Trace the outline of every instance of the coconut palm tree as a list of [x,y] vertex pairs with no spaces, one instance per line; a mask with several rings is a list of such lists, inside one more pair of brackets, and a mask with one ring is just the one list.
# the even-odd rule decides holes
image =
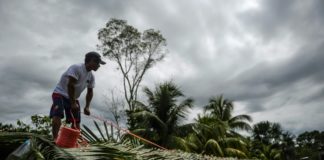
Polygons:
[[282,136],[282,131],[281,127],[279,123],[274,123],[267,121],[261,121],[253,126],[252,135],[253,139],[259,141],[264,144],[267,145],[273,144],[277,144],[280,142],[281,134]]
[[232,157],[247,158],[247,143],[243,137],[233,136],[228,136],[226,135],[228,127],[226,127],[227,124],[219,120],[214,118],[207,115],[202,116],[198,115],[198,119],[196,119],[196,123],[192,124],[187,124],[188,126],[191,125],[193,129],[190,133],[186,138],[188,144],[190,144],[190,149],[198,153],[213,155],[220,157]]
[[272,144],[266,145],[261,143],[256,145],[259,146],[253,150],[252,156],[253,158],[257,158],[263,160],[281,160],[283,156],[282,154],[283,154],[281,150],[275,145],[270,145]]
[[199,153],[200,152],[207,154],[211,154],[219,156],[233,156],[242,158],[247,157],[247,145],[246,141],[243,136],[236,132],[239,129],[248,131],[252,129],[248,123],[246,123],[251,121],[251,117],[247,115],[242,115],[232,116],[233,109],[234,107],[232,102],[228,100],[223,98],[223,95],[218,97],[214,97],[210,99],[209,104],[204,107],[204,114],[198,116],[194,125],[190,124],[193,128],[193,134],[191,134],[187,137],[188,141],[194,144],[192,149]]
[[[265,157],[269,159],[274,159],[274,155],[276,155],[277,159],[295,159],[294,146],[295,144],[293,140],[294,139],[294,135],[293,135],[289,132],[284,132],[282,129],[280,124],[267,121],[261,121],[253,126],[252,135],[253,139],[252,144],[252,152],[254,153],[259,152]],[[257,156],[261,154],[257,153]]]
[[135,111],[132,115],[137,123],[136,128],[133,132],[137,133],[165,147],[170,148],[177,148],[185,150],[188,150],[185,140],[178,136],[180,126],[179,125],[181,118],[185,118],[188,108],[192,107],[193,99],[187,98],[178,103],[178,98],[184,97],[183,93],[180,90],[174,83],[169,81],[170,82],[165,82],[157,86],[153,92],[148,87],[144,88],[144,92],[148,99],[147,104],[137,101]]
[[206,112],[210,112],[206,114],[212,119],[216,119],[214,120],[220,121],[225,124],[223,126],[227,127],[226,131],[229,132],[226,134],[236,135],[240,135],[235,131],[240,130],[250,131],[253,128],[247,123],[252,121],[252,118],[248,115],[244,114],[233,116],[232,114],[234,107],[233,102],[227,99],[224,99],[222,95],[220,96],[211,98],[209,101],[209,104],[204,107],[205,111]]

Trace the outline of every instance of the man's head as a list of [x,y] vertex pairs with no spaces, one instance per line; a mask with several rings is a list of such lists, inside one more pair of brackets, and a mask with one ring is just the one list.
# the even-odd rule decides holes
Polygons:
[[103,61],[102,62],[100,54],[96,52],[88,52],[85,56],[85,64],[87,68],[87,70],[90,70],[88,71],[92,70],[96,71],[100,66],[101,63],[103,65],[107,63]]

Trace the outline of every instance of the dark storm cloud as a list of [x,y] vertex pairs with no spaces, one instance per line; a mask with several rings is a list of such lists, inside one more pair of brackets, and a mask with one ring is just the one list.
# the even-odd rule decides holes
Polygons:
[[242,83],[249,85],[254,85],[256,86],[264,84],[267,88],[271,89],[275,89],[277,87],[283,87],[306,78],[310,78],[314,80],[315,83],[323,83],[323,78],[324,74],[323,70],[324,64],[323,65],[324,56],[323,52],[324,46],[324,39],[323,42],[317,45],[309,44],[309,46],[306,46],[299,50],[295,57],[283,62],[275,64],[260,64],[248,71],[238,76],[243,78]]
[[[184,38],[182,39],[176,36],[179,40],[173,44],[180,44],[181,47],[173,46],[175,50],[181,53],[183,60],[189,64],[189,67],[193,67],[197,72],[188,77],[183,77],[183,74],[173,76],[178,80],[186,94],[195,98],[197,107],[201,107],[207,104],[209,97],[216,96],[222,94],[226,97],[235,101],[244,102],[246,105],[245,111],[249,113],[259,113],[270,112],[286,108],[298,112],[309,112],[308,110],[315,114],[317,119],[321,120],[321,111],[319,104],[324,103],[320,97],[323,97],[323,65],[324,55],[323,51],[324,41],[324,33],[322,29],[324,10],[322,1],[262,1],[259,8],[254,10],[243,12],[237,12],[236,20],[241,25],[237,28],[230,25],[233,21],[225,20],[214,31],[215,25],[210,21],[207,23],[209,27],[205,33],[202,27],[195,23],[196,28],[186,30],[182,30],[183,35],[188,35],[198,33],[203,37],[209,36],[214,38],[214,46],[216,49],[213,56],[208,55],[205,43],[205,39],[199,39],[198,35],[196,39]],[[290,52],[288,58],[271,61],[264,60],[256,61],[261,56],[271,58],[271,54],[266,55],[253,47],[267,46],[278,43],[272,47],[280,47],[282,38],[289,36],[289,41],[294,44],[288,51]],[[226,35],[233,34],[240,34],[237,29],[241,28],[246,32],[256,37],[259,46],[254,46],[246,45],[240,48],[229,49],[233,47],[225,43]],[[308,126],[305,122],[297,125],[296,121],[289,119],[283,119],[282,124],[288,128],[298,132],[302,130],[301,128]],[[276,119],[275,115],[269,115],[268,120]],[[321,128],[317,122],[312,128]],[[311,119],[313,115],[307,115],[304,119]],[[282,52],[275,54],[284,55],[289,53]],[[267,120],[258,117],[257,120]],[[298,119],[298,117],[290,117],[293,119]],[[321,102],[315,104],[314,101]],[[191,17],[195,17],[194,13]],[[239,37],[243,35],[235,35]]]
[[[266,1],[268,4],[261,4],[261,8],[255,16],[250,15],[249,20],[241,19],[242,24],[256,22],[255,27],[260,28],[257,32],[262,36],[276,38],[281,37],[279,29],[273,29],[277,27],[288,32],[286,34],[292,34],[298,38],[296,42],[298,47],[300,48],[291,59],[286,60],[283,62],[260,62],[255,64],[249,69],[240,74],[232,80],[227,82],[237,85],[238,89],[242,88],[243,91],[248,91],[249,88],[255,88],[259,86],[260,90],[264,90],[265,95],[259,93],[253,89],[249,92],[257,92],[253,97],[266,96],[274,92],[280,87],[285,87],[285,86],[305,78],[312,78],[318,80],[317,83],[322,82],[323,72],[321,69],[323,66],[322,60],[324,59],[323,48],[324,38],[323,40],[322,32],[318,27],[315,31],[313,28],[303,28],[307,35],[298,33],[302,29],[297,27],[293,28],[294,23],[289,23],[289,20],[299,16],[298,15],[297,9],[290,9],[297,5],[294,1],[287,1],[280,3],[277,1]],[[211,79],[215,80],[217,85],[217,81],[222,78],[226,79],[226,75],[210,75],[211,77],[207,80],[202,77],[206,76],[197,76],[195,82],[198,83],[201,79],[201,82],[205,82]],[[307,15],[303,15],[302,20],[312,21],[318,23],[318,16],[312,17],[312,12]],[[312,11],[317,4],[317,1],[309,5],[314,6],[307,8],[309,11],[319,12],[320,9]],[[316,38],[315,41],[307,41],[311,35],[316,35],[321,38]],[[206,75],[212,73],[211,69],[206,71],[200,70],[202,75]],[[241,94],[242,97],[235,97],[243,100],[246,95],[248,100],[249,99],[248,95]],[[204,64],[197,64],[197,66],[206,65],[212,66],[209,62]],[[253,53],[253,50],[248,50],[253,54],[257,55],[263,53]],[[299,41],[305,37],[299,37],[302,36],[306,36],[304,41]],[[195,51],[197,55],[199,49],[192,47],[196,49]],[[215,63],[219,63],[217,59],[213,59]],[[300,6],[302,5],[300,1],[298,4]],[[222,69],[229,70],[226,67]],[[202,69],[209,69],[205,67]]]

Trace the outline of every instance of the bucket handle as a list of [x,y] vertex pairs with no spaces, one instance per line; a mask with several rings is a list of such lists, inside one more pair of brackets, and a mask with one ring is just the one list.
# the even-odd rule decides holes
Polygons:
[[79,129],[76,127],[76,121],[72,112],[72,108],[70,111],[73,122],[74,125],[73,125],[75,129]]

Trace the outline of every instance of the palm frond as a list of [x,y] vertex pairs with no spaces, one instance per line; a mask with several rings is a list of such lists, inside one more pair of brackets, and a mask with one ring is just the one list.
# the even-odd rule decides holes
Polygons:
[[151,110],[147,107],[149,106],[147,106],[143,103],[139,101],[134,101],[134,106],[137,108],[134,110],[142,110],[149,111]]
[[154,95],[152,91],[147,87],[146,88],[145,86],[143,90],[147,97],[148,97],[149,101],[153,101],[154,99]]
[[174,126],[177,126],[179,122],[179,118],[182,117],[180,118],[185,118],[185,117],[187,113],[187,108],[191,108],[192,106],[192,104],[193,100],[191,99],[187,99],[183,101],[180,105],[172,107],[172,108],[168,116],[167,122],[166,122],[172,129],[176,127]]
[[185,136],[189,134],[187,133],[194,133],[195,128],[197,128],[199,124],[197,123],[187,123],[189,124],[180,125],[182,126],[177,126],[176,131],[175,129],[175,134],[181,136],[179,137],[183,137]]
[[222,149],[217,141],[213,139],[209,139],[205,145],[204,148],[204,153],[208,154],[212,154],[214,155],[223,157],[224,155],[223,151],[222,150]]
[[186,138],[186,142],[187,140],[188,146],[192,149],[190,150],[198,153],[201,153],[204,146],[203,142],[201,141],[204,141],[195,134],[193,133],[189,134]]
[[[211,156],[191,153],[183,152],[179,150],[164,150],[148,148],[140,144],[135,146],[127,140],[122,143],[118,143],[104,142],[92,144],[88,147],[84,148],[76,148],[64,149],[56,147],[52,142],[46,138],[42,136],[37,135],[28,133],[7,133],[9,134],[0,133],[0,148],[3,154],[4,148],[8,148],[8,144],[14,145],[13,142],[19,142],[18,146],[26,140],[30,138],[33,144],[34,151],[29,155],[30,159],[51,159],[55,160],[64,159],[89,159],[93,160],[106,159],[118,159],[133,160],[150,159],[155,160],[162,159],[198,159],[221,160],[233,160],[233,158],[219,158]],[[178,142],[184,141],[176,138]],[[186,143],[186,145],[190,148],[190,144]]]
[[247,158],[247,155],[243,152],[240,150],[233,148],[225,148],[224,150],[226,155],[228,156],[240,158]]
[[166,126],[164,122],[159,119],[159,117],[152,113],[147,111],[142,111],[138,112],[132,113],[132,116],[140,119],[144,121],[141,122],[144,122],[146,124],[150,124],[154,123],[158,125],[158,126],[162,128],[166,128]]
[[181,149],[181,150],[189,152],[190,150],[190,148],[186,140],[182,138],[172,135],[168,137],[168,142],[166,143],[168,147],[170,147],[172,149]]
[[[47,139],[49,137],[46,137],[36,134],[31,133],[13,132],[8,133],[4,132],[0,132],[0,148],[2,152],[11,147],[15,146],[16,148],[20,145],[25,141],[29,139],[30,143],[29,150],[24,156],[23,154],[23,159],[51,159],[55,160],[60,159],[76,159],[73,155],[66,151],[58,147],[51,141]],[[11,160],[18,159],[16,158],[18,157],[13,154],[6,159]],[[12,151],[15,148],[11,148]]]
[[248,145],[239,138],[229,137],[226,138],[222,138],[224,139],[220,140],[220,142],[224,148],[232,148],[242,151],[247,151],[247,150],[246,146]]
[[81,129],[81,134],[87,141],[93,143],[97,141],[87,132],[83,129]]
[[97,142],[102,142],[102,140],[96,136],[97,135],[93,133],[91,129],[89,129],[86,125],[82,125],[85,130],[84,131],[88,133],[89,136],[91,136],[91,138],[95,140]]
[[[108,128],[106,123],[104,121],[103,124],[105,129],[106,135],[108,139],[108,140],[112,140],[113,138],[113,136],[109,136]],[[112,132],[111,134],[113,134]]]
[[252,117],[248,115],[242,114],[243,115],[239,115],[232,117],[229,121],[229,122],[244,121],[252,122]]
[[[108,141],[103,134],[99,126],[96,121],[93,121],[102,138],[103,140],[103,141],[107,142]],[[107,138],[109,138],[108,136]]]
[[252,129],[252,128],[248,123],[241,121],[237,121],[235,122],[229,123],[230,128],[234,129],[238,129],[247,131],[251,131]]
[[184,118],[187,112],[186,108],[187,109],[188,108],[192,108],[194,100],[190,98],[188,98],[186,99],[179,104],[173,112],[173,113],[170,114],[175,114],[179,116],[180,117]]

